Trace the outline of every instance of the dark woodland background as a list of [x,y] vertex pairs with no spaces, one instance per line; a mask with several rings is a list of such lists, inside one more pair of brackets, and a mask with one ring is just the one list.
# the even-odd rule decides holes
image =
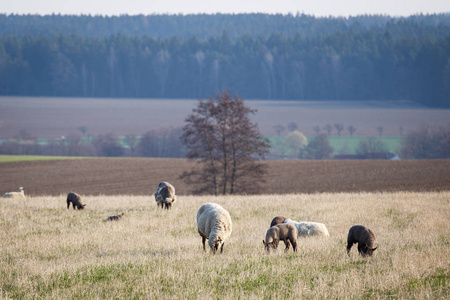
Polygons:
[[411,100],[431,107],[450,107],[450,14],[418,15],[405,18],[395,18],[387,16],[361,16],[346,18],[317,18],[303,14],[291,15],[248,14],[119,16],[115,17],[94,16],[30,15],[0,15],[0,95],[37,96],[184,98],[205,98],[227,88],[245,99],[344,100]]

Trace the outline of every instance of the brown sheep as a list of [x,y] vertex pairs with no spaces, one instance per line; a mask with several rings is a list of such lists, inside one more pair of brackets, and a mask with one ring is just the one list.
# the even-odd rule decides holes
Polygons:
[[79,194],[72,192],[70,192],[67,197],[67,209],[69,209],[71,202],[73,206],[73,209],[77,208],[78,210],[82,210],[87,205],[81,203],[81,197]]
[[373,252],[378,248],[376,246],[374,249],[375,237],[374,232],[368,228],[362,225],[355,225],[350,228],[348,235],[347,242],[347,252],[348,256],[353,244],[358,243],[358,251],[362,257],[368,256],[372,256]]
[[120,219],[124,214],[123,212],[122,214],[110,216],[105,220],[107,221],[116,221]]
[[289,249],[290,243],[292,244],[294,252],[297,252],[297,240],[298,232],[297,228],[293,225],[289,224],[283,224],[279,224],[272,227],[267,231],[265,240],[262,241],[268,254],[270,252],[270,248],[276,250],[278,246],[279,240],[284,241],[286,246],[285,251],[286,253]]
[[287,218],[282,216],[276,216],[272,221],[270,225],[270,227],[272,227],[279,224],[283,223]]

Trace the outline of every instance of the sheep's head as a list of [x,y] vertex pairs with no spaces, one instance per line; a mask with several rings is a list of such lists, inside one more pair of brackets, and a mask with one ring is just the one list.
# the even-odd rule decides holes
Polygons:
[[276,250],[278,245],[277,241],[267,242],[264,240],[263,239],[263,243],[265,247],[266,252],[269,253],[270,253],[270,249]]
[[78,208],[80,209],[84,209],[84,208],[86,205],[87,204],[83,204]]
[[223,241],[220,237],[216,237],[218,238],[212,241],[211,240],[210,246],[212,254],[216,254],[217,251],[221,248],[223,244]]
[[378,247],[372,248],[371,248],[367,245],[364,245],[363,249],[362,247],[362,253],[361,253],[363,257],[368,256],[372,256],[374,252]]
[[18,192],[21,192],[25,189],[23,187],[19,187]]

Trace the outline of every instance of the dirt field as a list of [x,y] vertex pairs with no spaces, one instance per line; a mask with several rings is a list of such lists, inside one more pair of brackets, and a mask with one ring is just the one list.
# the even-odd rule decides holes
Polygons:
[[[0,97],[0,139],[11,138],[15,136],[23,129],[27,130],[33,136],[39,138],[57,138],[77,132],[80,126],[88,126],[87,134],[97,135],[112,132],[120,136],[130,134],[141,135],[153,129],[183,126],[185,119],[197,104],[197,100],[161,99],[115,99],[93,98]],[[355,135],[378,135],[377,127],[383,126],[383,136],[400,136],[399,128],[403,127],[404,133],[423,124],[438,125],[447,125],[450,119],[450,110],[429,109],[418,106],[410,102],[373,102],[341,101],[337,102],[327,101],[316,102],[310,101],[268,101],[246,100],[247,105],[259,111],[254,117],[263,135],[275,135],[274,126],[279,124],[285,126],[291,122],[297,123],[300,131],[307,135],[315,135],[313,127],[318,125],[322,128],[327,124],[342,123],[345,129],[352,124],[356,129]],[[349,136],[347,129],[342,132],[342,136]],[[336,135],[336,130],[332,130],[332,135]]]
[[[178,178],[183,171],[191,169],[194,163],[185,159],[125,158],[97,159],[0,163],[0,194],[15,190],[20,186],[24,187],[26,194],[34,196],[41,195],[64,195],[73,190],[84,195],[149,195],[154,192],[159,181],[166,180],[174,184],[178,195],[192,195],[193,188]],[[441,191],[450,190],[450,160],[426,160],[374,161],[370,160],[350,161],[307,161],[291,160],[287,161],[271,160],[266,162],[269,169],[265,184],[260,193],[261,194],[313,193],[334,192],[417,191]]]

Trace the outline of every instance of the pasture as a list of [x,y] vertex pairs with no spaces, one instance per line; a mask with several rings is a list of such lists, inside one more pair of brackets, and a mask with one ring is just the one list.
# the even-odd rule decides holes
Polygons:
[[[0,239],[2,247],[0,254],[0,299],[63,299],[169,299],[178,298],[201,299],[279,299],[283,298],[294,299],[377,299],[381,298],[410,299],[448,299],[450,292],[450,225],[450,192],[339,193],[239,196],[212,197],[208,196],[180,196],[170,212],[157,210],[153,197],[120,195],[106,196],[87,196],[82,199],[87,205],[84,211],[66,210],[65,195],[31,197],[26,200],[0,199]],[[264,252],[262,242],[271,220],[277,214],[297,220],[308,220],[326,223],[331,238],[299,238],[299,253],[283,253],[282,246],[274,253],[268,255]],[[223,254],[214,256],[202,251],[201,239],[196,230],[196,211],[205,202],[217,202],[230,212],[233,222],[233,233],[225,245]],[[354,224],[364,224],[376,233],[378,248],[372,258],[360,258],[354,245],[349,258],[345,252],[347,230]],[[123,219],[116,222],[104,222],[107,216],[125,212]]]
[[[26,129],[33,137],[48,139],[79,133],[79,126],[86,126],[88,135],[105,134],[111,132],[119,136],[131,134],[140,135],[154,129],[176,127],[183,127],[185,119],[197,104],[197,100],[187,99],[119,99],[97,98],[62,98],[40,97],[0,97],[0,140],[16,137],[21,129]],[[383,126],[383,136],[400,136],[400,127],[404,128],[404,133],[423,124],[447,126],[450,118],[450,110],[426,108],[407,101],[304,101],[265,101],[244,99],[247,105],[259,111],[252,118],[257,122],[262,134],[268,136],[277,134],[272,127],[276,125],[286,126],[291,122],[297,123],[300,131],[309,136],[315,135],[314,126],[320,126],[323,133],[325,124],[344,124],[343,136],[350,136],[346,128],[352,124],[356,129],[355,136],[369,136],[378,135],[377,127]],[[337,136],[337,132],[334,128],[331,136]]]

